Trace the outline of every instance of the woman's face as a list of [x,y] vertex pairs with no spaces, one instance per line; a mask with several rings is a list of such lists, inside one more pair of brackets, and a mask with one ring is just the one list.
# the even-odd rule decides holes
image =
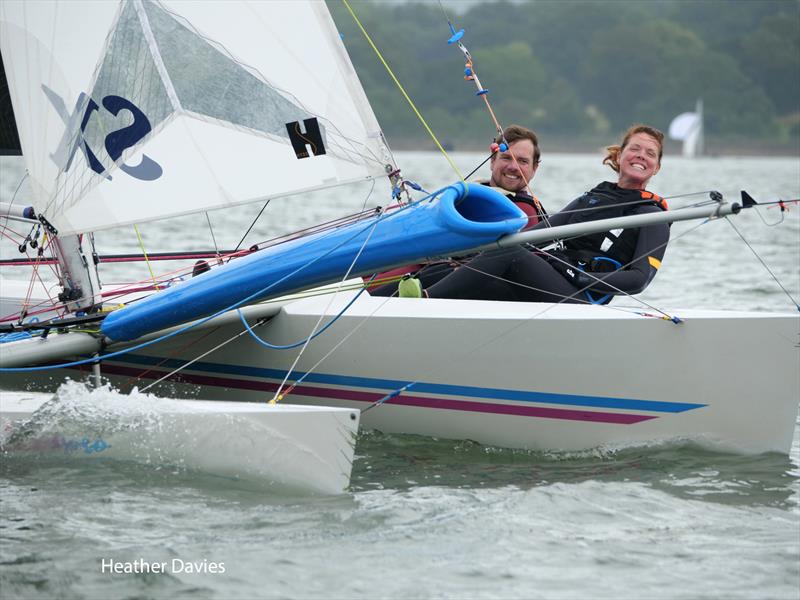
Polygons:
[[660,169],[659,155],[661,149],[657,140],[648,134],[639,132],[631,136],[619,156],[619,178],[618,183],[621,187],[633,189],[644,189],[649,181]]

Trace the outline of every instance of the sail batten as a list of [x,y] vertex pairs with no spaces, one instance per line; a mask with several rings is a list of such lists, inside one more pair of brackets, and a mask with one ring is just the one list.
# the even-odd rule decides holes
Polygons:
[[17,122],[35,195],[31,203],[63,233],[75,233],[214,209],[383,176],[390,157],[377,122],[324,3],[292,0],[264,2],[237,0],[223,2],[122,0],[118,3],[88,3],[78,7],[51,2],[3,1],[0,5],[0,49],[15,65],[7,75]]

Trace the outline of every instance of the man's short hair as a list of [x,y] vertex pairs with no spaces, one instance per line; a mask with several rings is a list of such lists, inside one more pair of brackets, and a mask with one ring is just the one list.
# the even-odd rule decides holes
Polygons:
[[537,165],[540,161],[540,150],[537,135],[531,130],[525,127],[518,125],[510,125],[503,130],[502,136],[498,136],[495,140],[496,143],[506,142],[509,145],[514,142],[523,139],[527,139],[532,142],[534,149],[533,163]]

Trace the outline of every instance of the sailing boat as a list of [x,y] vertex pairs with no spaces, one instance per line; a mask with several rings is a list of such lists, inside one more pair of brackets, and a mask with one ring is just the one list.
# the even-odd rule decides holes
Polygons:
[[684,157],[691,158],[702,155],[704,150],[703,107],[703,100],[698,98],[694,112],[684,112],[677,116],[671,121],[668,132],[670,138],[679,141],[683,141],[682,152]]
[[[36,220],[60,241],[55,249],[65,284],[59,321],[15,329],[35,337],[0,344],[0,363],[6,385],[29,385],[32,371],[12,371],[51,361],[64,368],[46,372],[57,379],[98,362],[92,358],[102,353],[102,375],[121,386],[166,380],[171,394],[230,400],[290,399],[293,403],[359,409],[364,427],[517,448],[570,450],[680,438],[743,452],[789,451],[798,407],[796,319],[793,315],[687,310],[671,321],[633,307],[441,300],[415,301],[369,297],[354,277],[416,260],[476,249],[547,240],[651,222],[643,219],[715,218],[740,211],[742,204],[718,202],[710,206],[519,233],[525,219],[504,197],[478,185],[458,184],[393,211],[378,209],[368,216],[239,257],[186,283],[144,291],[90,333],[74,330],[104,318],[96,309],[103,296],[82,234],[120,225],[280,197],[324,187],[388,176],[395,190],[400,181],[397,167],[323,2],[122,2],[91,4],[73,14],[14,1],[0,4],[0,43],[35,199]],[[597,339],[623,339],[625,343],[595,352]],[[575,375],[575,364],[592,364],[591,377]],[[708,373],[724,374],[708,394]],[[748,370],[735,368],[741,354],[749,357]],[[24,221],[25,209],[4,212]]]

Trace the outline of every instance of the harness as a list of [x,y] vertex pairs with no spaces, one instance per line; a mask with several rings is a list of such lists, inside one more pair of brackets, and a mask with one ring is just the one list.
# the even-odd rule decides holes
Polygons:
[[[531,228],[540,222],[543,217],[547,216],[547,213],[540,201],[536,196],[531,196],[517,192],[513,192],[499,187],[493,187],[498,191],[507,196],[519,208],[528,216],[528,223],[523,229],[523,231]],[[490,186],[489,180],[478,181],[483,185]]]
[[[592,273],[606,273],[615,271],[633,262],[639,234],[638,228],[620,229],[584,235],[564,242],[564,250],[555,250],[549,252],[573,264],[578,269]],[[568,222],[570,224],[632,215],[641,206],[655,206],[664,211],[668,210],[666,201],[657,195],[645,190],[634,190],[622,188],[613,183],[603,182],[580,198]],[[611,300],[612,292],[597,299],[586,289],[585,296],[592,304],[605,304]]]
[[[662,210],[667,210],[667,204],[664,199],[646,190],[634,190],[619,188],[616,184],[604,182],[580,197],[574,212],[569,219],[570,224],[632,215],[642,206],[655,206]],[[578,266],[588,266],[589,271],[607,272],[615,269],[609,269],[607,260],[598,261],[599,258],[610,259],[624,266],[635,260],[634,254],[639,235],[638,228],[624,230],[620,229],[584,235],[577,238],[565,241],[564,255]]]

